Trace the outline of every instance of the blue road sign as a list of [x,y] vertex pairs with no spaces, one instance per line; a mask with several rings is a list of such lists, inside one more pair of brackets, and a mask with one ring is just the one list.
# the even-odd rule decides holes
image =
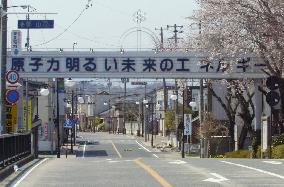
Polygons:
[[6,100],[7,102],[12,104],[17,102],[19,98],[19,94],[17,90],[8,90],[6,93]]
[[71,119],[66,119],[64,122],[64,128],[72,128],[74,124],[74,121]]
[[18,20],[18,29],[49,29],[54,28],[54,20]]

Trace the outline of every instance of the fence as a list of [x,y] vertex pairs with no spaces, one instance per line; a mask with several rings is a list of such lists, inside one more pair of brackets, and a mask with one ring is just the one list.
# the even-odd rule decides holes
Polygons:
[[0,169],[4,168],[5,166],[10,164],[26,156],[31,154],[31,134],[29,133],[27,134],[22,134],[4,135],[0,136]]

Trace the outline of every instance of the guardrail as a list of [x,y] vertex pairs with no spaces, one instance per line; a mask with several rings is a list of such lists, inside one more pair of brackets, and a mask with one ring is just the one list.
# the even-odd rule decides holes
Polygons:
[[31,154],[31,135],[32,134],[29,133],[25,134],[21,134],[5,135],[1,135],[0,138],[0,169],[2,169],[6,166],[19,160]]

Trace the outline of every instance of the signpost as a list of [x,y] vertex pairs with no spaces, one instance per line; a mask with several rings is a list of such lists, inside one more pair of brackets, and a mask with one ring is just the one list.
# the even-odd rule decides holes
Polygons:
[[71,119],[66,119],[64,122],[64,128],[72,129],[73,125],[74,125],[74,121]]
[[184,114],[184,135],[188,135],[186,136],[192,135],[192,115],[190,114]]
[[54,20],[18,20],[18,29],[50,29],[54,28]]

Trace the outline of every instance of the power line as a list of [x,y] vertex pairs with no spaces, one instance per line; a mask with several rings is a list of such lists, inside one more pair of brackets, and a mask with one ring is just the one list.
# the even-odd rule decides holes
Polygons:
[[85,7],[80,13],[74,21],[65,29],[64,30],[64,31],[58,34],[58,35],[47,41],[36,45],[34,46],[41,46],[49,43],[57,39],[70,29],[72,25],[76,23],[77,21],[83,14],[88,8],[92,6],[91,1],[92,0],[89,0],[86,6]]

